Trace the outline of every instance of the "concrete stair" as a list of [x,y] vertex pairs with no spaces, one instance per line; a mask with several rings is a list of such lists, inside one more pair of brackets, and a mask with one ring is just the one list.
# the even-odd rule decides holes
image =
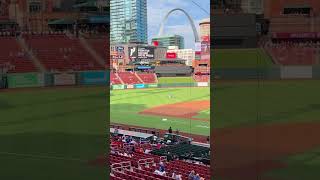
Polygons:
[[38,58],[36,57],[28,46],[24,39],[20,37],[18,37],[17,40],[18,43],[21,47],[23,49],[28,53],[28,55],[39,72],[45,72],[46,70],[46,69],[42,64]]
[[119,80],[120,80],[121,84],[125,84],[118,74],[119,73],[115,73],[115,74]]
[[140,81],[141,81],[143,85],[144,83],[144,81],[136,74],[138,73],[134,73],[135,75],[139,80]]
[[98,54],[89,44],[86,39],[80,36],[79,39],[81,44],[96,61],[98,64],[104,67],[105,67],[105,60],[99,55]]

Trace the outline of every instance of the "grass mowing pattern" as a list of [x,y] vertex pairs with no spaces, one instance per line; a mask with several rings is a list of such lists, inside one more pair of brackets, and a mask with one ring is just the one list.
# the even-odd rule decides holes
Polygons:
[[[123,90],[115,90],[111,92],[111,97],[110,101],[111,105],[111,121],[117,123],[140,126],[150,128],[155,128],[167,130],[170,126],[174,129],[178,129],[182,132],[203,135],[209,135],[209,128],[204,128],[204,126],[208,127],[210,126],[209,122],[203,122],[186,119],[145,115],[137,114],[143,110],[149,108],[167,104],[174,104],[174,103],[191,101],[200,100],[210,100],[210,90],[207,86],[206,88],[176,88],[154,89],[145,89]],[[167,121],[162,121],[162,118],[167,118]],[[168,95],[171,95],[175,98],[169,98]]]
[[[259,90],[258,81],[238,82],[217,81],[214,85],[214,104],[212,108],[214,113],[213,128],[226,128],[254,126],[258,124],[305,122],[310,121],[319,122],[320,101],[319,97],[320,87],[320,80],[299,80],[287,81],[283,80],[281,81],[261,81]],[[295,180],[310,179],[320,179],[319,171],[320,167],[320,148],[311,152],[302,152],[282,161],[288,165],[285,168],[272,170],[271,172],[265,174],[263,179]],[[258,121],[257,118],[257,111],[260,111]]]
[[[213,58],[213,63],[212,67],[219,69],[220,68],[258,68],[256,67],[263,68],[267,68],[273,66],[273,62],[271,58],[262,50],[260,49],[216,49],[212,52]],[[256,60],[258,59],[259,61]]]
[[320,170],[320,148],[315,149],[309,152],[303,153],[290,157],[285,160],[287,167],[283,169],[281,169],[275,170],[265,175],[266,176],[272,177],[276,179],[291,180],[312,179],[320,179],[319,168]]
[[200,113],[196,116],[194,117],[198,118],[203,119],[208,119],[209,121],[210,117],[210,109],[206,110],[199,112]]
[[[215,94],[213,103],[213,107],[214,116],[217,121],[214,121],[214,127],[217,128],[243,126],[260,124],[284,122],[315,121],[319,121],[318,112],[319,114],[320,108],[319,98],[320,86],[320,81],[314,80],[307,81],[301,80],[303,81],[262,81],[260,85],[260,89],[258,89],[258,82],[253,81],[249,82],[216,82],[213,90]],[[259,115],[260,117],[257,122],[257,111],[260,111]],[[301,95],[302,89],[304,93]],[[256,104],[258,100],[260,104]]]
[[90,88],[72,88],[50,89],[39,90],[33,89],[21,91],[3,92],[0,93],[0,112],[1,116],[0,125],[0,140],[1,144],[0,157],[1,164],[6,166],[1,167],[1,179],[23,179],[27,177],[34,180],[51,179],[59,179],[66,180],[75,179],[79,180],[92,179],[103,179],[107,175],[105,167],[92,167],[87,164],[88,161],[106,153],[105,125],[107,120],[106,116],[107,114],[105,97],[106,87],[92,87]]

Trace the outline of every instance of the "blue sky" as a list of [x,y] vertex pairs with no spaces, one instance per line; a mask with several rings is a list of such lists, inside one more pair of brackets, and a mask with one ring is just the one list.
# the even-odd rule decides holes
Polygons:
[[[202,19],[211,17],[205,12],[200,8],[194,4],[191,0],[147,0],[148,14],[148,34],[149,42],[151,42],[152,37],[157,36],[159,31],[161,22],[166,14],[171,10],[175,8],[179,8],[183,9],[192,17],[199,32],[199,23]],[[192,29],[187,18],[183,13],[179,11],[174,11],[169,17],[165,24],[164,34],[172,35],[170,34],[176,34],[184,36],[185,42],[185,48],[190,48],[194,49],[194,38]],[[210,13],[210,0],[193,0],[208,12]]]

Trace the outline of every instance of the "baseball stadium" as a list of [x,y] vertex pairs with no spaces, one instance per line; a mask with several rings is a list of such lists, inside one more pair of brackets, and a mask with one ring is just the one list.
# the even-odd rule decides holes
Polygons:
[[[193,19],[184,9],[176,8],[168,11],[160,25],[159,36],[152,39],[152,45],[133,42],[126,43],[116,42],[119,38],[111,27],[110,42],[110,69],[110,143],[111,148],[109,156],[109,161],[111,170],[110,177],[115,180],[126,179],[187,179],[191,177],[205,179],[210,179],[210,72],[210,21],[206,18],[198,24],[202,33],[205,27],[207,34],[198,33]],[[198,50],[180,48],[181,44],[166,46],[163,39],[182,37],[163,35],[165,21],[176,11],[187,18],[194,36],[193,44],[198,44]],[[116,1],[111,1],[111,23],[116,24],[119,17],[113,17],[112,9],[122,5]],[[129,36],[135,40],[140,38]],[[114,13],[121,10],[117,9]]]
[[107,166],[97,166],[94,162],[98,157],[107,154],[106,127],[107,117],[106,92],[109,74],[106,70],[106,60],[108,56],[109,19],[108,4],[89,1],[58,1],[53,0],[37,1],[17,0],[19,1],[1,0],[0,5],[0,135],[1,148],[0,153],[1,168],[0,179],[80,179],[104,179],[107,175]]
[[240,3],[228,1],[224,5],[219,1],[215,1],[212,22],[214,27],[212,31],[214,35],[212,41],[216,42],[211,54],[213,61],[212,65],[213,77],[212,85],[214,94],[213,109],[214,118],[211,125],[211,136],[214,140],[211,145],[213,149],[213,177],[218,180],[255,179],[268,180],[319,179],[318,170],[320,166],[319,155],[320,142],[317,137],[319,137],[319,98],[318,93],[320,89],[319,82],[319,38],[316,34],[320,31],[318,12],[320,6],[318,1],[310,1],[283,0],[279,1],[259,1],[263,6],[252,8],[245,6],[247,1]]

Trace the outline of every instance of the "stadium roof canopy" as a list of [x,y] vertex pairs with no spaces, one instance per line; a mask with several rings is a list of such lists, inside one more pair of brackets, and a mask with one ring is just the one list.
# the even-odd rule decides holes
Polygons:
[[183,62],[187,61],[187,60],[179,58],[160,58],[156,60],[163,61],[179,61]]
[[98,16],[89,16],[88,19],[89,23],[96,24],[104,24],[109,23],[110,18],[108,17],[110,16],[104,15],[100,15]]
[[307,4],[288,4],[283,7],[285,8],[293,8],[291,9],[300,8],[311,8],[311,6]]
[[75,23],[75,21],[70,19],[57,19],[59,20],[54,20],[49,22],[48,25],[67,25]]
[[[130,131],[119,129],[118,130],[118,134],[124,135],[127,136],[132,136],[134,137],[146,139],[152,137],[153,135],[154,134],[150,134],[139,132]],[[114,128],[110,128],[110,133],[114,133],[115,131],[115,129]]]
[[106,2],[94,0],[87,0],[86,2],[80,3],[73,6],[74,8],[89,7],[99,7],[97,6],[107,7],[108,5],[108,3]]
[[14,21],[8,20],[3,19],[2,21],[0,18],[0,24],[4,24],[11,25],[18,24]]

